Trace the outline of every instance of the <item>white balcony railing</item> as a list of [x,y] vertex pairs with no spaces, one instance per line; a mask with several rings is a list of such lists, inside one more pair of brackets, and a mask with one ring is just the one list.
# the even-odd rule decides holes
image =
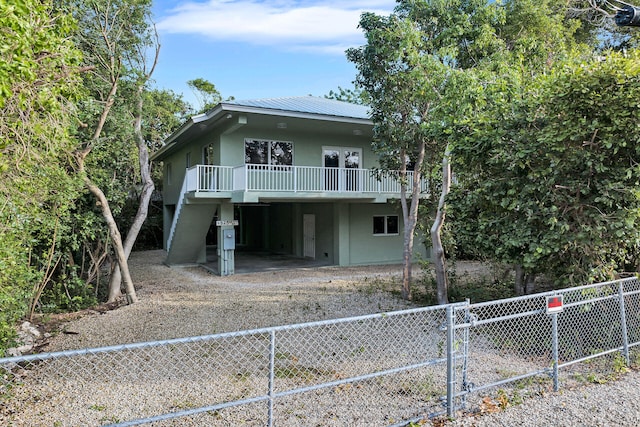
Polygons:
[[[186,181],[186,191],[211,192],[249,191],[288,192],[327,192],[350,193],[383,193],[387,194],[400,193],[400,184],[397,172],[378,173],[374,170],[362,169],[349,169],[297,166],[286,166],[252,165],[248,164],[236,167],[197,165],[187,170]],[[406,181],[411,185],[413,172],[408,172]],[[422,181],[421,186],[423,192],[427,190],[426,181]]]
[[207,192],[233,191],[233,167],[202,165],[197,165],[188,169],[185,176],[186,184],[186,191]]

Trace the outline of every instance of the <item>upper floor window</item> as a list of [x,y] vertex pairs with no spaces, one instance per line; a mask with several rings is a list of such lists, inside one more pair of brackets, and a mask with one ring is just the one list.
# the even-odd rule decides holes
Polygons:
[[293,142],[252,139],[245,139],[245,164],[276,165],[293,166]]

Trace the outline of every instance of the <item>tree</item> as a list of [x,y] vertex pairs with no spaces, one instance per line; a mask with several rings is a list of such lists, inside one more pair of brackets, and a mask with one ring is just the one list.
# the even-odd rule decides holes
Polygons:
[[[135,108],[133,112],[133,130],[135,142],[137,149],[140,179],[140,184],[138,196],[138,208],[134,218],[129,227],[123,246],[124,256],[128,259],[148,213],[149,203],[155,187],[151,172],[148,144],[142,129],[146,85],[156,67],[160,45],[147,39],[146,43],[153,44],[155,52],[149,69],[147,66],[144,51],[139,51],[138,56],[130,59],[137,73],[137,78],[135,82]],[[108,302],[116,301],[121,295],[122,270],[120,261],[110,278]],[[129,287],[126,291],[129,295]]]
[[345,89],[339,86],[337,91],[330,90],[329,94],[324,97],[328,99],[333,99],[345,102],[347,102],[359,105],[369,105],[370,101],[367,92],[359,88],[349,89]]
[[[80,29],[77,33],[77,43],[82,48],[88,72],[84,76],[84,83],[91,96],[84,101],[81,119],[83,126],[78,132],[80,145],[75,153],[77,172],[83,179],[87,188],[94,195],[101,210],[117,260],[118,267],[110,280],[109,301],[113,301],[120,296],[120,274],[123,280],[128,300],[134,303],[137,299],[128,268],[127,259],[142,223],[146,217],[149,198],[153,190],[147,146],[141,129],[145,89],[157,61],[158,51],[157,35],[150,23],[150,0],[102,0],[89,3],[81,2],[70,2],[68,6],[78,21]],[[127,241],[123,241],[109,198],[103,189],[112,185],[103,174],[115,169],[101,167],[99,162],[112,162],[114,157],[105,157],[103,148],[123,150],[124,155],[116,157],[123,159],[128,170],[133,159],[137,159],[139,167],[137,173],[141,185],[139,209],[127,236]],[[136,155],[131,154],[131,141],[137,149]],[[152,51],[151,57],[147,57],[148,46]],[[126,198],[126,189],[122,193],[121,200]],[[126,188],[121,181],[122,188]]]
[[[437,164],[442,164],[439,189],[441,194],[437,199],[431,235],[433,258],[436,274],[438,303],[448,302],[448,287],[443,245],[440,237],[445,215],[444,203],[450,182],[449,152],[446,128],[453,115],[463,113],[455,104],[460,82],[458,69],[474,62],[474,53],[496,48],[489,23],[499,18],[498,9],[484,1],[423,1],[399,1],[394,14],[384,18],[370,13],[363,14],[360,23],[365,32],[368,45],[347,51],[348,59],[355,63],[359,73],[356,82],[370,95],[375,136],[374,149],[381,157],[381,169],[386,170],[399,170],[401,183],[401,202],[405,226],[404,235],[402,296],[411,299],[411,264],[415,231],[418,223],[418,208],[421,178],[431,176]],[[431,195],[435,197],[435,186],[430,186]],[[408,164],[413,166],[410,174],[407,169]]]
[[191,114],[192,110],[192,106],[185,102],[182,96],[175,93],[171,90],[152,88],[147,88],[144,92],[142,127],[144,133],[143,137],[146,142],[148,147],[152,152],[162,147],[164,140],[186,120]]
[[640,137],[638,131],[637,100],[640,95],[640,72],[638,52],[634,50],[626,55],[614,53],[585,60],[577,58],[560,61],[549,74],[540,75],[528,85],[525,95],[511,104],[511,115],[498,115],[493,109],[470,123],[476,131],[473,137],[457,144],[455,153],[460,169],[473,176],[474,186],[464,187],[451,199],[455,212],[458,238],[484,256],[516,265],[521,277],[516,283],[516,293],[531,293],[536,276],[543,274],[557,286],[582,284],[589,280],[610,279],[626,265],[632,263],[640,241],[640,199],[637,189],[640,182]]
[[[548,97],[554,86],[545,80],[550,73],[567,62],[607,55],[595,35],[600,29],[582,26],[580,21],[567,19],[565,5],[554,1],[539,2],[513,1],[505,4],[505,21],[496,31],[504,42],[505,49],[485,57],[470,73],[474,74],[476,95],[473,102],[477,105],[475,118],[465,123],[460,121],[453,155],[457,165],[459,185],[449,202],[454,208],[455,230],[459,244],[471,252],[514,265],[516,272],[516,294],[530,293],[539,274],[572,270],[568,281],[579,281],[584,267],[574,263],[573,269],[567,267],[572,263],[566,258],[558,264],[558,258],[550,259],[549,254],[559,254],[560,244],[537,246],[541,239],[551,238],[541,206],[552,197],[548,187],[532,177],[529,164],[536,163],[540,168],[549,167],[535,161],[549,161],[546,149],[557,151],[558,147],[550,148],[537,139],[547,123],[558,119],[551,115],[535,120],[552,102]],[[528,251],[548,251],[546,258]],[[570,175],[576,172],[568,169],[561,169]],[[577,135],[581,134],[579,130],[571,129]],[[564,104],[564,108],[578,108]],[[564,124],[565,131],[571,128]]]
[[[401,190],[401,201],[404,223],[403,278],[401,293],[403,298],[411,300],[411,265],[419,199],[422,190],[420,184],[425,156],[429,139],[421,131],[421,125],[429,118],[430,108],[437,94],[429,86],[433,81],[437,87],[445,77],[438,61],[430,61],[419,53],[422,49],[420,35],[411,22],[396,15],[383,17],[370,13],[366,13],[361,16],[360,25],[364,30],[368,44],[358,49],[350,49],[347,54],[349,60],[355,63],[359,73],[357,81],[367,92],[371,98],[372,119],[374,123],[374,149],[381,157],[382,170],[400,170]],[[426,79],[426,68],[434,68],[437,77],[430,81]],[[407,159],[415,161],[412,178],[407,172]],[[407,195],[407,186],[410,190],[410,202]],[[415,95],[427,93],[428,97]]]
[[187,84],[192,90],[196,96],[200,105],[197,113],[203,113],[209,110],[222,101],[222,96],[213,83],[203,78],[198,78],[187,81]]

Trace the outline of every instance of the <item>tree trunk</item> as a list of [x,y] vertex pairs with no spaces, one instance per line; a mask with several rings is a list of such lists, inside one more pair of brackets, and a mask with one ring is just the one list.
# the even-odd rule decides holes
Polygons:
[[401,297],[406,300],[411,300],[412,298],[411,286],[412,268],[413,237],[413,235],[415,228],[415,221],[412,225],[410,218],[409,221],[405,223],[403,253],[403,276],[401,292]]
[[121,235],[109,206],[108,200],[102,191],[85,176],[85,184],[90,191],[98,199],[97,203],[101,209],[104,218],[106,222],[119,265],[126,290],[127,302],[132,303],[139,302],[136,293],[130,274],[127,261],[122,243]]
[[530,273],[526,273],[522,265],[515,265],[515,287],[514,285],[515,294],[518,296],[528,295],[534,292],[535,286],[536,274]]
[[108,302],[113,302],[120,296],[123,277],[128,296],[131,288],[127,285],[128,265],[128,259],[144,222],[148,215],[148,206],[155,187],[151,175],[151,165],[147,145],[142,132],[142,121],[144,101],[143,96],[146,84],[152,76],[158,61],[160,46],[157,32],[155,32],[155,55],[150,68],[148,72],[145,63],[146,57],[141,51],[138,59],[142,65],[143,75],[137,86],[136,95],[136,108],[134,116],[134,133],[138,152],[140,173],[142,186],[137,213],[128,231],[123,247],[123,255],[127,265],[126,272],[121,269],[121,262],[113,271],[109,283],[109,289]]
[[437,291],[437,300],[438,304],[448,304],[448,280],[446,272],[445,253],[441,239],[441,231],[444,224],[445,216],[445,199],[450,190],[451,180],[451,169],[449,161],[450,149],[448,144],[443,157],[442,166],[443,164],[442,187],[434,222],[431,228],[431,235],[434,267],[436,275]]
[[98,140],[105,124],[111,108],[115,101],[115,97],[118,87],[118,75],[114,73],[111,77],[111,87],[92,138],[89,144],[81,150],[75,153],[76,160],[78,167],[78,172],[81,176],[86,186],[92,194],[96,197],[97,201],[107,225],[112,242],[125,285],[128,303],[134,303],[138,301],[137,297],[130,274],[122,243],[121,235],[114,218],[107,199],[102,190],[90,180],[85,170],[85,160],[91,151],[93,143]]
[[515,282],[514,289],[516,296],[521,296],[525,294],[525,275],[524,268],[519,263],[515,267]]
[[535,289],[535,283],[536,275],[531,273],[526,275],[525,280],[525,286],[524,291],[525,289],[525,294],[528,295],[533,293]]
[[[123,246],[124,252],[124,256],[128,259],[142,226],[148,215],[148,206],[155,187],[151,175],[151,168],[148,149],[141,130],[143,106],[143,101],[142,92],[145,86],[139,84],[137,94],[137,107],[134,122],[134,132],[138,150],[140,173],[142,184],[142,189],[139,198],[139,204],[137,212],[133,222],[129,229]],[[110,276],[108,302],[114,302],[121,294],[122,274],[118,265]]]
[[[412,183],[411,202],[410,207],[407,202],[406,187],[406,182],[403,181],[401,187],[401,204],[403,212],[404,228],[403,267],[403,274],[401,292],[402,299],[408,300],[412,299],[411,285],[413,249],[415,229],[417,225],[419,201],[421,188],[420,184],[422,176],[421,172],[426,150],[426,143],[422,142],[420,146],[420,150],[415,164]],[[401,170],[401,174],[406,177],[406,165],[403,160]],[[400,154],[401,158],[405,159],[406,152],[403,149]]]

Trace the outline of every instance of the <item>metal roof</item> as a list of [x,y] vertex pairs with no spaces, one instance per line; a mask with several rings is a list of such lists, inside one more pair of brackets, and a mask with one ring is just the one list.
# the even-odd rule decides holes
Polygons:
[[239,100],[227,101],[222,104],[234,105],[292,112],[314,114],[330,116],[343,117],[362,119],[370,119],[369,111],[368,107],[337,100],[311,96],[303,96],[301,97],[290,97],[247,100]]

